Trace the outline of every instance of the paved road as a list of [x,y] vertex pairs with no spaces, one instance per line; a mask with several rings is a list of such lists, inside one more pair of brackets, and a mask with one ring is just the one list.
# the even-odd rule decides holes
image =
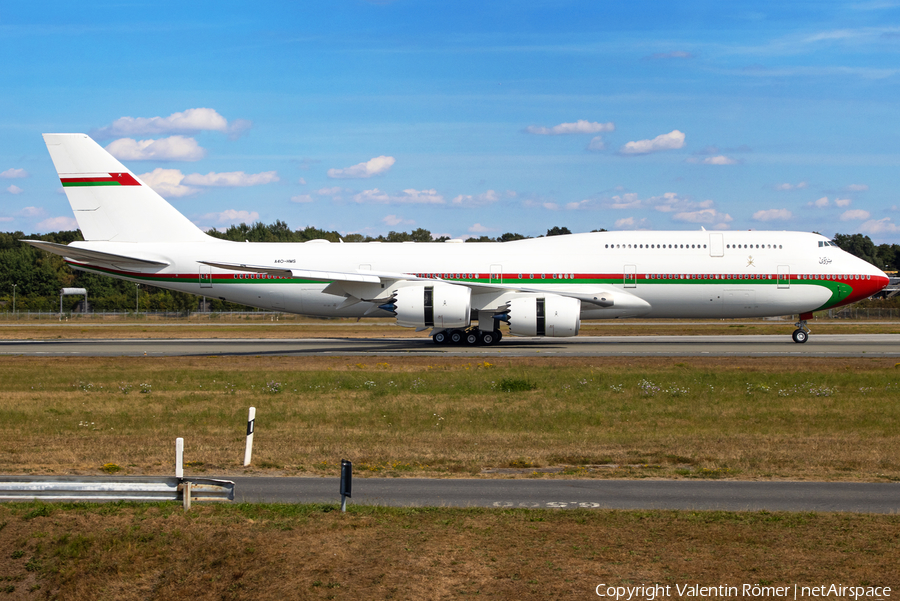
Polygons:
[[412,354],[435,356],[667,356],[679,357],[700,356],[871,357],[900,357],[900,334],[812,335],[806,344],[795,344],[788,335],[707,336],[587,336],[566,339],[522,338],[506,337],[499,345],[492,347],[437,346],[429,339],[380,339],[358,338],[330,339],[135,339],[36,340],[0,340],[0,355],[57,356],[145,356],[240,355],[301,356],[310,354],[352,356],[408,356]]
[[[897,513],[900,509],[900,483],[853,483],[779,482],[608,480],[452,479],[354,478],[350,503],[395,506],[426,506],[481,507],[660,509],[702,510],[837,511],[868,513]],[[340,503],[339,480],[334,478],[234,477],[236,501],[301,503],[322,502]]]

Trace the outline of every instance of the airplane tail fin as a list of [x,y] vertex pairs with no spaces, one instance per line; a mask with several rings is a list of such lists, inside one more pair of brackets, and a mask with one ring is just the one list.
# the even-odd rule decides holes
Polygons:
[[88,241],[145,242],[184,242],[209,240],[209,237],[86,134],[43,134],[44,139],[83,236]]

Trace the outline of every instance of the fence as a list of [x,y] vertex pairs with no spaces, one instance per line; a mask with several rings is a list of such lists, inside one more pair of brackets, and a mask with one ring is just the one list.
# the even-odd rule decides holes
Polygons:
[[37,499],[49,501],[108,501],[117,500],[140,501],[183,501],[187,507],[191,501],[225,501],[234,499],[234,481],[194,478],[125,476],[121,477],[61,476],[0,476],[0,501],[21,501]]
[[851,306],[849,307],[821,312],[826,315],[815,314],[817,319],[829,319],[852,320],[868,321],[872,320],[877,321],[887,321],[900,319],[900,309],[894,308],[881,308],[855,307]]

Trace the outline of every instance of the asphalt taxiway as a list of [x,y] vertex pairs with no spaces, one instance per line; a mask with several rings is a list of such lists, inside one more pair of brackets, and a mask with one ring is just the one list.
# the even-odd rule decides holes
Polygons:
[[807,343],[797,344],[787,335],[695,336],[583,336],[559,339],[506,337],[498,344],[490,347],[437,345],[429,338],[211,339],[118,339],[0,340],[0,355],[113,357],[118,356],[295,356],[312,355],[371,356],[570,356],[773,357],[900,357],[900,334],[813,334]]
[[[832,511],[893,514],[900,511],[900,483],[795,482],[771,481],[609,480],[355,478],[352,484],[352,503],[371,505],[568,509],[659,509],[749,511]],[[239,502],[339,503],[339,478],[251,477],[226,478],[235,482],[235,500]]]

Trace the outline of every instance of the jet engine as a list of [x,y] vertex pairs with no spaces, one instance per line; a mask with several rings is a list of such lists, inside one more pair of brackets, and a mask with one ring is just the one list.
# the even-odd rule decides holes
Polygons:
[[443,328],[464,328],[470,324],[471,312],[471,291],[468,287],[441,283],[426,286],[418,285],[400,287],[394,291],[392,299],[379,308],[395,313],[399,326],[422,328],[430,327]]
[[549,294],[545,296],[531,296],[514,298],[507,303],[508,319],[511,334],[521,336],[538,336],[561,337],[576,336],[580,328],[580,320],[581,300]]

